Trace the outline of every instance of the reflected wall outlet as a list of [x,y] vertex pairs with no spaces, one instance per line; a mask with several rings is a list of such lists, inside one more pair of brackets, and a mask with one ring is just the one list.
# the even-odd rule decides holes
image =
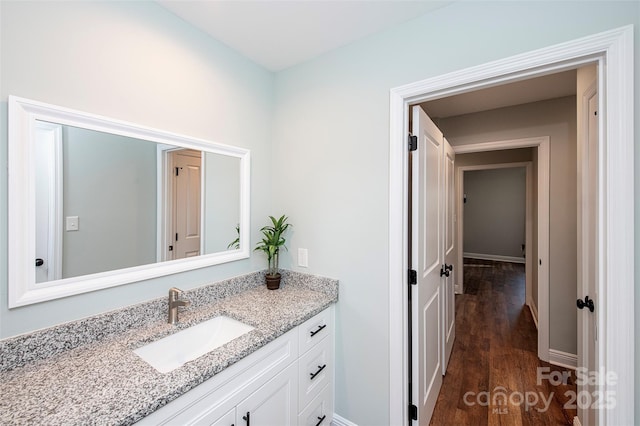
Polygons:
[[78,231],[79,229],[79,217],[77,216],[69,216],[67,217],[66,218],[66,231]]
[[303,267],[308,267],[308,250],[305,248],[298,248],[298,266]]

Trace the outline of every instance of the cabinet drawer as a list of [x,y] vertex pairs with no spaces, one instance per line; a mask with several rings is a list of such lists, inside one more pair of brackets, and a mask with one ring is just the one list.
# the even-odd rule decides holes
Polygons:
[[328,308],[306,321],[298,327],[299,335],[299,354],[301,355],[323,339],[327,335],[331,334],[332,324],[332,308]]
[[330,382],[319,394],[298,416],[298,426],[330,426],[331,424],[333,412],[333,398],[332,385]]
[[229,426],[234,425],[236,417],[236,411],[235,407],[231,409],[226,413],[215,421],[212,423],[206,425],[208,426]]
[[313,400],[327,384],[331,384],[333,380],[333,372],[334,368],[333,361],[333,348],[331,336],[327,336],[306,353],[299,359],[299,405],[300,409],[305,408],[309,402]]

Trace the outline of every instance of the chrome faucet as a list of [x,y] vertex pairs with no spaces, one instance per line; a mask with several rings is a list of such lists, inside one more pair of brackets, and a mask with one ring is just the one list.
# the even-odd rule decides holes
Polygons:
[[179,298],[183,291],[173,286],[169,291],[168,317],[168,324],[174,324],[178,322],[178,306],[189,306],[191,301],[185,300],[180,300]]

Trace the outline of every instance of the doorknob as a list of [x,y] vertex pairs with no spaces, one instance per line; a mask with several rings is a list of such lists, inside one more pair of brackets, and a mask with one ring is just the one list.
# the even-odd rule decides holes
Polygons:
[[444,264],[441,269],[440,274],[441,278],[443,276],[449,277],[450,276],[450,272],[453,266]]
[[38,267],[43,265],[44,264],[44,260],[40,258],[37,258],[35,261],[35,266]]
[[594,304],[593,300],[588,297],[590,296],[586,296],[584,301],[581,299],[577,299],[577,307],[580,309],[588,308],[590,312],[594,312],[595,307]]

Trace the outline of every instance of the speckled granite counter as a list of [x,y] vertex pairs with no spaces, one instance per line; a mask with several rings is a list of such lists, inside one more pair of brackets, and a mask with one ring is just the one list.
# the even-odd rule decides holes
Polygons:
[[[254,273],[188,291],[182,296],[193,303],[187,308],[181,308],[179,325],[166,324],[167,302],[166,297],[112,312],[25,335],[0,341],[0,424],[5,425],[62,425],[121,425],[132,424],[198,385],[336,302],[338,297],[338,281],[284,270],[281,289],[273,291],[265,289],[263,273]],[[205,355],[166,374],[161,374],[133,353],[134,349],[180,330],[218,315],[226,315],[256,328],[252,331]]]

